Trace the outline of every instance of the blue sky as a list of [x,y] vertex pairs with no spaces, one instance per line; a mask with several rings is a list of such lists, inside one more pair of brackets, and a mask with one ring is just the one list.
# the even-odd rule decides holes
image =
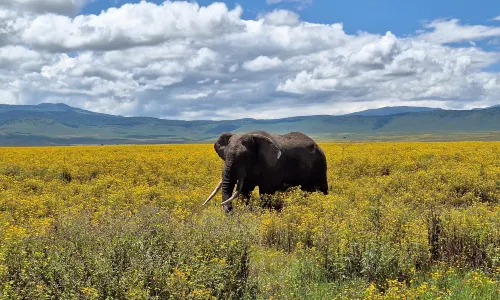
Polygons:
[[[389,30],[398,35],[412,34],[417,30],[421,29],[421,23],[427,20],[432,20],[444,18],[458,18],[465,23],[480,24],[490,24],[495,21],[490,20],[500,14],[500,1],[494,0],[480,0],[476,1],[466,0],[425,0],[413,1],[391,0],[339,0],[283,1],[279,3],[269,3],[265,0],[241,0],[239,1],[223,1],[231,8],[239,4],[243,6],[244,10],[242,17],[246,19],[255,19],[258,15],[273,9],[287,9],[299,12],[302,20],[317,23],[343,23],[346,32],[353,34],[360,30],[382,34]],[[97,14],[101,11],[113,6],[118,6],[128,3],[136,3],[141,1],[98,0],[90,3],[82,9],[83,13]],[[200,0],[196,2],[205,6],[217,1]],[[161,3],[164,1],[154,0],[148,2]]]
[[204,119],[271,118],[319,114],[340,114],[386,106],[425,106],[449,109],[467,109],[500,104],[500,0],[469,1],[329,0],[248,0],[217,2],[209,1],[137,1],[103,0],[5,0],[0,2],[0,41],[0,103],[17,104],[34,104],[46,102],[58,102],[93,111],[130,116],[149,116],[173,119]]

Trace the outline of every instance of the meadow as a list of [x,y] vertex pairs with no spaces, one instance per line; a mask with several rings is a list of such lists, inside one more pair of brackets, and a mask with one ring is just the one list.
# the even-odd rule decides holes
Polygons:
[[225,215],[220,204],[220,194],[206,206],[200,206],[220,179],[223,163],[210,145],[99,146],[0,148],[0,296],[4,299],[442,299],[500,299],[500,142],[402,142],[348,143],[321,143],[328,159],[329,195],[303,193],[298,188],[274,195],[271,201],[284,207],[279,211],[261,208],[258,191],[254,191],[248,207],[237,199],[233,215]]

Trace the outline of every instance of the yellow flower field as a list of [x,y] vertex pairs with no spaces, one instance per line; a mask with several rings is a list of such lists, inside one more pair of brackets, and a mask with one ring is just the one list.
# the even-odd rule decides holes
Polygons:
[[220,194],[205,207],[200,206],[220,180],[223,163],[210,145],[99,146],[0,148],[0,296],[8,299],[336,299],[499,299],[500,293],[500,142],[452,142],[444,143],[321,143],[328,160],[329,195],[302,193],[298,188],[273,196],[271,201],[285,205],[281,211],[261,208],[258,191],[254,191],[249,207],[236,200],[234,214],[226,215],[220,205]]

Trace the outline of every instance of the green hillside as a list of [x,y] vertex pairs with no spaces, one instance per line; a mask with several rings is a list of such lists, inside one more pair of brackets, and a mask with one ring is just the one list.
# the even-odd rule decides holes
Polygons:
[[[478,110],[429,110],[382,115],[358,115],[354,114],[341,116],[324,115],[296,117],[272,120],[262,120],[248,119],[221,121],[191,121],[171,120],[143,117],[124,117],[97,113],[75,108],[62,104],[42,104],[33,106],[0,105],[0,145],[54,145],[87,144],[161,143],[211,142],[221,133],[226,131],[243,132],[254,130],[264,130],[277,133],[300,131],[321,140],[500,140],[500,107]],[[391,107],[391,111],[398,111]]]

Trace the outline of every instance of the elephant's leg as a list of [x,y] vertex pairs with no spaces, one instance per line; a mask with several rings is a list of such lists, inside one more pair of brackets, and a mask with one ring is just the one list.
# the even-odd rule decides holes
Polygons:
[[307,192],[313,192],[315,190],[314,185],[308,182],[309,183],[303,184],[301,185],[300,188],[302,191]]
[[316,192],[318,191],[326,195],[328,194],[328,184],[326,178],[322,178],[315,177],[308,179],[308,181],[301,185],[301,190],[305,192]]
[[277,200],[272,198],[272,197],[276,192],[281,190],[282,185],[261,185],[263,186],[259,186],[259,193],[261,201],[261,206],[265,208],[274,208],[279,210],[283,207],[281,201],[275,201]]
[[313,178],[315,187],[315,190],[322,192],[324,195],[328,195],[328,191],[329,187],[328,188],[327,174],[326,169],[323,167],[320,168],[320,171],[316,172],[316,176]]
[[283,191],[284,192],[288,190],[289,188],[293,186],[293,185],[288,184],[284,183],[280,186],[279,191]]
[[282,185],[271,185],[267,184],[265,185],[259,185],[259,194],[260,196],[267,195],[271,195],[275,193],[279,190],[281,189]]
[[248,205],[249,203],[250,196],[254,189],[255,189],[256,185],[254,181],[247,179],[245,179],[241,192],[241,194],[245,199],[245,204]]
[[326,195],[328,194],[328,185],[326,181],[320,181],[316,180],[313,182],[309,181],[309,182],[301,186],[301,190],[305,192],[318,192],[318,191]]
[[326,195],[328,194],[328,190],[327,171],[326,167],[322,161],[317,161],[314,165],[306,184],[305,185],[305,190],[309,192],[313,192],[317,191],[321,192]]
[[329,189],[326,175],[320,180],[319,191],[321,192],[325,195],[328,195],[328,191]]

